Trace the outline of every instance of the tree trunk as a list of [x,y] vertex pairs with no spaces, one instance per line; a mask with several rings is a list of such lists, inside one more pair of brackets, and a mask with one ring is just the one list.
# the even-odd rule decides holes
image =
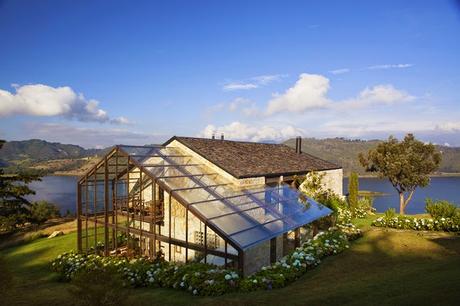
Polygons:
[[400,204],[400,211],[399,211],[401,215],[404,215],[405,213],[405,206],[404,193],[400,192],[399,194]]

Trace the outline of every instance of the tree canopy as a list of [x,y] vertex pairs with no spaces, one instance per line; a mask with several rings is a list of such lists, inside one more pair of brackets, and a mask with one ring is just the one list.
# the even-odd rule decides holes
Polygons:
[[395,137],[391,136],[385,142],[378,144],[376,148],[368,151],[367,155],[361,154],[359,156],[360,162],[367,172],[377,173],[380,178],[388,178],[390,182],[399,194],[400,200],[400,213],[404,214],[406,207],[410,201],[417,187],[424,187],[428,185],[430,181],[430,174],[437,170],[441,161],[441,153],[437,151],[434,145],[430,143],[426,144],[418,140],[411,134],[407,134],[402,141],[398,141]]
[[[29,195],[36,193],[28,187],[28,183],[29,183],[35,180],[40,180],[40,177],[36,175],[31,175],[23,173],[15,174],[4,174],[3,169],[0,169],[0,230],[12,230],[28,221],[30,216],[30,209],[31,204],[25,197]],[[0,150],[4,142],[5,141],[0,141]]]

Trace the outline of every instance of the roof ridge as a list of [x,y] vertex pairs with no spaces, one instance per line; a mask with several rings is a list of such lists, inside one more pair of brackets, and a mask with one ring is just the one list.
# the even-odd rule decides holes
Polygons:
[[[201,140],[216,141],[232,142],[237,143],[257,144],[262,145],[273,145],[280,146],[278,145],[287,146],[283,143],[271,143],[261,142],[251,141],[235,140],[231,140],[227,139],[221,140],[220,138],[212,139],[213,138],[200,137],[180,136],[173,136],[173,138],[180,139],[180,138],[195,139]],[[166,141],[169,142],[169,141],[170,140]]]

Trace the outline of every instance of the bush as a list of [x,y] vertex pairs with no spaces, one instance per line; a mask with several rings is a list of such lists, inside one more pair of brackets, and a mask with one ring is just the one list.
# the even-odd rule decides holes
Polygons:
[[384,214],[384,218],[387,220],[390,220],[394,218],[395,216],[396,218],[396,212],[394,208],[390,208],[386,210]]
[[357,218],[361,218],[361,219],[365,218],[369,215],[373,215],[375,213],[375,209],[373,206],[373,199],[370,197],[360,197],[358,201],[356,206],[352,208],[350,208],[350,211],[352,215],[352,217]]
[[258,272],[250,276],[243,279],[240,284],[240,290],[245,292],[257,290],[269,290],[283,287],[297,279],[305,273],[320,264],[321,260],[328,256],[335,255],[340,253],[349,247],[347,236],[337,228],[332,228],[327,231],[320,233],[313,238],[307,241],[300,247],[296,248],[296,250],[271,266],[264,267]]
[[[153,262],[143,258],[129,260],[124,257],[104,257],[93,254],[89,255],[72,253],[66,253],[59,256],[51,263],[52,270],[58,273],[63,280],[83,279],[77,283],[82,288],[86,288],[84,282],[90,284],[96,282],[96,278],[104,279],[106,274],[97,275],[91,281],[91,271],[110,271],[116,274],[121,278],[123,287],[163,287],[186,291],[194,295],[209,296],[220,295],[231,292],[240,291],[251,291],[261,289],[270,289],[283,287],[298,278],[308,270],[319,264],[324,257],[337,254],[348,248],[350,240],[355,239],[361,236],[361,231],[351,224],[332,228],[315,236],[293,252],[271,266],[265,267],[260,271],[249,277],[241,278],[237,272],[233,270],[201,263],[191,263],[183,265],[162,261]],[[100,292],[102,287],[95,287],[91,295],[95,291]]]
[[53,218],[60,217],[60,213],[59,210],[56,205],[49,203],[46,201],[33,202],[30,208],[30,221],[33,223],[38,224],[42,224],[48,220],[49,219]]
[[123,290],[123,281],[119,274],[117,274],[115,270],[110,268],[98,268],[90,271],[86,270],[79,271],[73,278],[71,283],[73,286],[69,291],[75,298],[79,305],[119,305],[123,302],[127,295],[125,290]]
[[460,214],[460,208],[459,208],[453,204],[445,200],[435,201],[431,200],[433,199],[427,198],[425,208],[427,213],[429,213],[432,217],[436,219],[445,218],[454,218],[458,215]]
[[359,203],[358,202],[359,182],[358,174],[354,172],[351,172],[349,179],[348,192],[348,203],[350,208],[358,208]]
[[13,277],[3,257],[0,256],[0,286],[1,298],[4,299],[8,300],[9,297],[12,290],[13,281]]
[[384,227],[400,229],[422,230],[433,231],[437,231],[460,232],[460,219],[444,218],[437,219],[419,218],[411,217],[400,215],[392,217],[391,218],[391,214],[394,213],[394,210],[388,210],[383,217],[378,218],[373,221],[372,225],[378,227]]

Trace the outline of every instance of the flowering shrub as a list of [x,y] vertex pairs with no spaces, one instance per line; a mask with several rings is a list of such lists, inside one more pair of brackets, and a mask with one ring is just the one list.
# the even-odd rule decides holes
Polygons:
[[373,221],[372,225],[378,227],[385,227],[401,229],[422,230],[437,231],[460,232],[460,223],[450,218],[442,218],[438,219],[426,218],[420,218],[405,216],[395,216],[390,218],[388,217],[380,217]]
[[238,286],[239,276],[235,271],[216,267],[207,264],[193,263],[182,265],[178,265],[174,263],[169,263],[165,261],[155,262],[142,258],[129,260],[124,257],[105,257],[92,254],[88,255],[69,252],[58,256],[51,264],[52,270],[60,274],[61,279],[69,281],[73,279],[76,274],[82,272],[89,272],[97,270],[115,271],[122,276],[125,286],[138,287],[169,287],[181,290],[185,290],[195,295],[218,295],[235,290]]
[[362,231],[353,224],[351,223],[341,223],[343,224],[338,224],[337,223],[336,228],[346,236],[348,241],[353,241],[363,236],[363,235]]
[[315,267],[320,263],[322,258],[339,253],[348,248],[349,244],[346,235],[336,228],[332,228],[327,231],[320,233],[313,238],[307,241],[300,247],[296,248],[294,252],[284,257],[279,261],[270,266],[264,267],[258,272],[248,277],[244,278],[241,282],[240,287],[242,291],[252,291],[262,289],[270,290],[274,288],[279,288],[283,287],[297,279],[307,271]]
[[306,272],[319,264],[322,258],[340,253],[349,247],[349,242],[361,236],[361,231],[351,224],[342,224],[320,233],[271,266],[263,267],[259,272],[242,279],[236,271],[201,263],[191,263],[183,265],[161,261],[154,262],[143,258],[139,258],[130,260],[124,257],[105,257],[92,254],[88,255],[71,252],[60,255],[51,262],[52,270],[58,273],[62,279],[67,281],[72,280],[75,276],[85,272],[90,273],[97,270],[116,272],[123,280],[123,285],[133,287],[163,287],[186,291],[192,294],[205,296],[214,295],[220,295],[235,291],[251,291],[261,289],[281,288],[292,282]]

